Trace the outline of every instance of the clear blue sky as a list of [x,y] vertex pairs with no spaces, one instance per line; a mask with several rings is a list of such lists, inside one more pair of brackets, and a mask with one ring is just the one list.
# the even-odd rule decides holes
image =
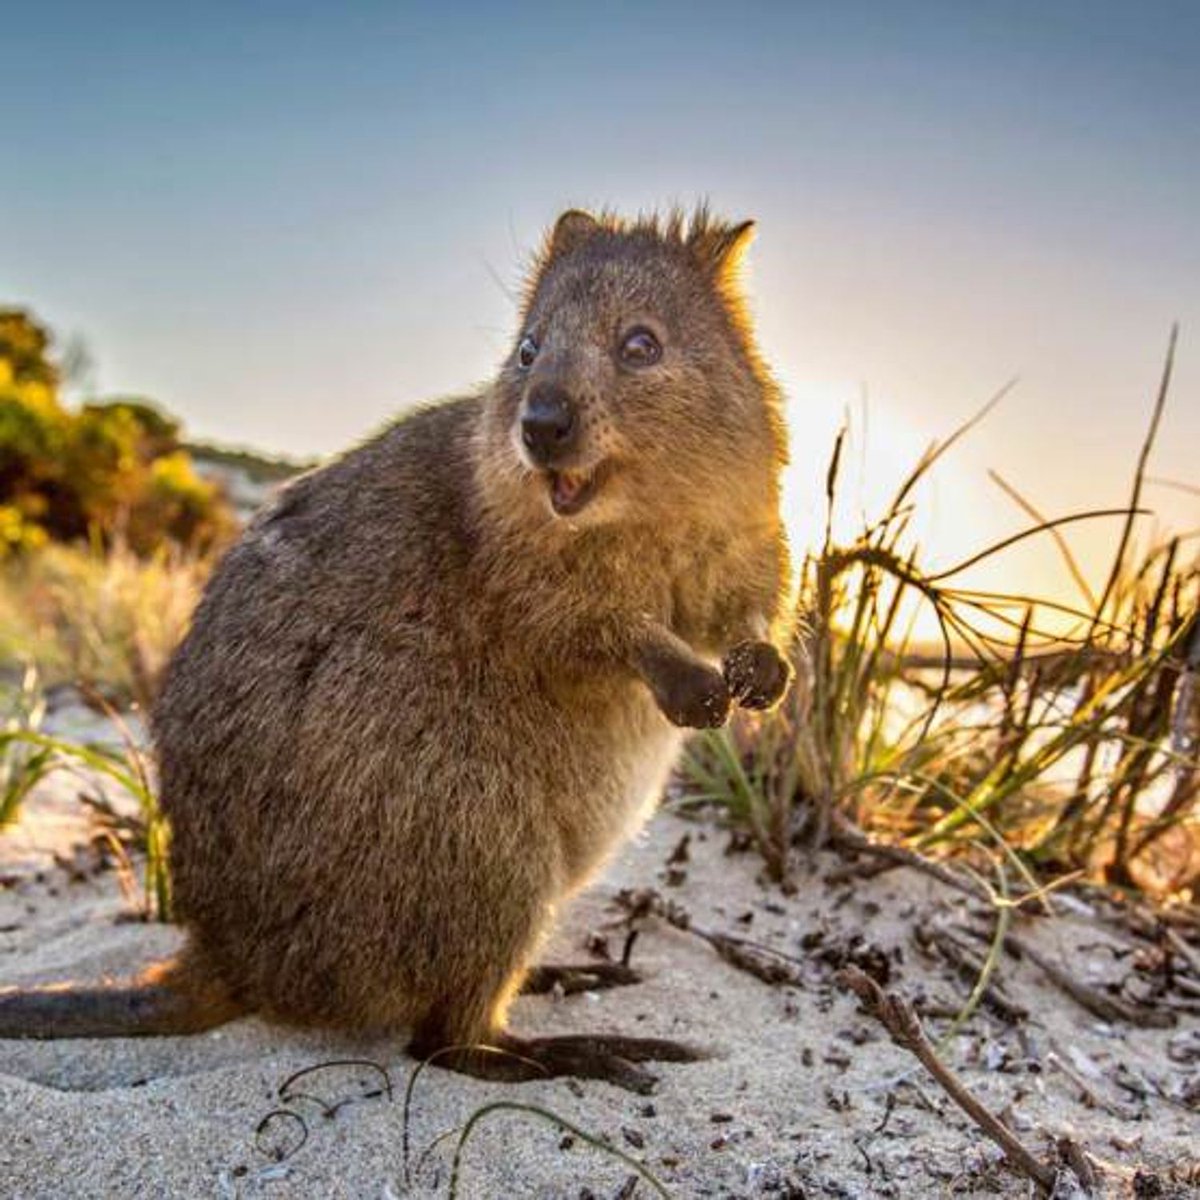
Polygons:
[[[868,388],[873,439],[900,453],[952,425],[1013,374],[1022,384],[962,457],[942,509],[969,509],[982,535],[1017,518],[982,474],[994,465],[1050,510],[1122,501],[1172,320],[1183,322],[1177,381],[1155,470],[1200,484],[1200,3],[886,3],[503,5],[114,3],[6,5],[0,12],[0,302],[28,304],[58,331],[87,337],[104,391],[148,394],[183,415],[195,434],[289,452],[324,453],[345,445],[412,402],[485,379],[506,347],[520,262],[561,206],[594,203],[628,209],[707,196],[719,210],[761,222],[749,276],[765,348],[793,396],[800,441],[824,457],[833,413]],[[1152,498],[1180,525],[1200,525],[1200,499],[1160,491]]]

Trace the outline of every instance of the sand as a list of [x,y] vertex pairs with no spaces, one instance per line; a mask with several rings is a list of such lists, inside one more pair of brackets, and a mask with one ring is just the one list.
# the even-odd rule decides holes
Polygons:
[[[703,940],[657,921],[647,921],[632,954],[644,982],[604,993],[519,999],[513,1021],[519,1032],[615,1031],[682,1038],[713,1050],[705,1063],[660,1066],[656,1092],[644,1097],[598,1082],[558,1080],[512,1085],[484,1083],[430,1068],[415,1087],[410,1130],[412,1161],[405,1171],[403,1092],[414,1066],[396,1040],[368,1042],[279,1028],[251,1018],[190,1038],[0,1043],[0,1195],[18,1197],[445,1197],[457,1136],[433,1143],[494,1101],[540,1106],[646,1165],[674,1197],[822,1197],[1027,1196],[1031,1189],[913,1062],[832,980],[844,951],[887,965],[892,984],[907,994],[960,1005],[970,987],[914,947],[912,926],[931,914],[951,923],[964,920],[967,901],[909,869],[833,887],[824,879],[842,860],[826,855],[801,874],[799,892],[787,898],[761,880],[753,852],[727,853],[730,836],[715,824],[664,812],[566,912],[546,960],[583,960],[597,932],[620,952],[618,889],[653,887],[688,910],[696,924],[770,945],[800,959],[802,986],[773,986],[720,960]],[[1200,1195],[1185,1180],[1200,1168],[1200,1034],[1194,1025],[1150,1031],[1103,1023],[1045,984],[1033,966],[1004,962],[1008,993],[1032,1014],[1018,1029],[981,1010],[948,1045],[944,1056],[1037,1154],[1066,1134],[1112,1165],[1099,1195],[1134,1195],[1134,1171],[1143,1169],[1140,1195]],[[66,869],[49,864],[87,829],[72,823],[74,780],[62,777],[43,786],[19,827],[0,836],[0,985],[117,976],[171,952],[179,935],[169,927],[132,921],[112,871],[91,872],[84,852]],[[531,1114],[498,1109],[481,1118],[461,1157],[458,1195],[470,1198],[651,1196],[648,1183],[629,1184],[630,1168]],[[1022,934],[1087,978],[1124,968],[1122,935],[1066,908],[1058,919],[1022,923]],[[323,1067],[294,1086],[321,1099],[280,1100],[277,1089],[296,1071],[345,1057],[371,1060],[377,1067]],[[688,834],[688,863],[668,868],[667,860]]]

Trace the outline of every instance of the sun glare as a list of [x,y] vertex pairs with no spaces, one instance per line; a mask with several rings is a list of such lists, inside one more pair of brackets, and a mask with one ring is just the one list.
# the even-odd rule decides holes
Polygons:
[[[888,511],[899,489],[932,444],[949,436],[968,413],[949,414],[944,427],[923,431],[907,420],[900,406],[886,397],[871,397],[850,385],[808,384],[789,388],[787,407],[790,459],[783,481],[782,508],[798,570],[806,554],[820,550],[828,521],[834,543],[848,546]],[[938,462],[913,491],[904,545],[917,551],[918,567],[929,573],[943,572],[1031,523],[987,476],[986,467],[963,446],[956,446]],[[1044,536],[1017,545],[965,571],[955,585],[1011,595],[1030,595],[1061,604],[1078,602],[1054,545]],[[926,603],[915,613],[912,637],[917,644],[936,645],[941,641],[940,624]],[[1039,628],[1061,634],[1076,625],[1075,618],[1044,608],[1036,618]],[[839,433],[845,431],[831,510],[826,492],[831,456]]]
[[[820,550],[828,521],[834,543],[849,544],[888,510],[895,495],[932,440],[906,421],[894,405],[873,399],[847,385],[809,385],[790,389],[787,410],[790,456],[783,483],[782,510],[798,568],[807,553]],[[922,548],[925,560],[948,561],[961,549],[963,558],[979,543],[978,519],[971,516],[978,489],[951,460],[939,464],[933,476],[921,484],[910,520],[911,540]],[[940,629],[932,611],[917,612],[913,633],[917,642],[935,642]],[[846,428],[831,510],[826,492],[832,454],[841,428]],[[955,496],[955,504],[940,503],[942,496]]]

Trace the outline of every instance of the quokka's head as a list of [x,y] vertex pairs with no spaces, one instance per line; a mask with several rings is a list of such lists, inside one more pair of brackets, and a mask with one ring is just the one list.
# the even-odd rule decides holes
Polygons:
[[548,237],[529,284],[518,333],[486,404],[488,472],[514,505],[582,525],[696,509],[735,501],[772,504],[783,453],[778,396],[756,353],[737,289],[737,266],[752,234],[752,222],[724,223],[701,209],[689,218],[680,214],[626,223],[573,210],[561,216]]

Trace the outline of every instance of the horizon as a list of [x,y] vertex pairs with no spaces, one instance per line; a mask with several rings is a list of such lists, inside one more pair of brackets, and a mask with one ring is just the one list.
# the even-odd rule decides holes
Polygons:
[[[752,5],[737,23],[713,5],[559,14],[552,20],[471,4],[453,20],[371,3],[349,11],[217,5],[204,16],[129,2],[101,9],[53,3],[6,18],[10,57],[0,96],[22,119],[5,133],[13,176],[0,191],[0,227],[7,232],[0,302],[29,308],[64,341],[81,334],[95,359],[94,392],[149,397],[183,419],[191,438],[303,457],[336,453],[417,403],[462,391],[491,374],[516,330],[511,288],[546,226],[568,205],[636,210],[708,198],[720,213],[759,221],[746,276],[761,347],[789,396],[799,496],[792,513],[801,538],[814,526],[834,431],[847,411],[856,427],[852,505],[871,512],[932,438],[946,435],[1014,376],[1017,388],[939,471],[920,514],[931,557],[951,563],[1028,520],[986,476],[992,467],[1048,515],[1124,504],[1174,321],[1182,324],[1175,376],[1150,474],[1193,486],[1200,425],[1194,333],[1200,326],[1200,83],[1192,66],[1200,46],[1200,12],[1188,4],[1005,6],[1002,13],[928,2],[897,12]],[[1017,574],[1023,587],[1062,586],[1055,548],[1030,546],[979,574],[984,585]],[[1185,533],[1200,527],[1200,498],[1155,484],[1145,496],[1163,528]],[[1070,531],[1087,573],[1103,573],[1117,531],[1103,522]]]

